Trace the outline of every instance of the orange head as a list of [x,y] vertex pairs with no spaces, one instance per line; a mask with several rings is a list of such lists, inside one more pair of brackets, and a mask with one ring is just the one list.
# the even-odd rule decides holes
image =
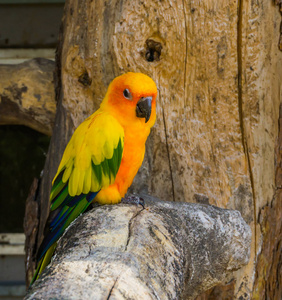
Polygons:
[[128,125],[133,127],[136,122],[140,126],[140,122],[149,127],[154,125],[156,117],[156,104],[157,88],[155,83],[151,78],[144,74],[140,73],[134,73],[130,72],[115,78],[109,86],[105,97],[101,105],[101,109],[111,112],[115,116],[116,116],[120,123],[125,126]]

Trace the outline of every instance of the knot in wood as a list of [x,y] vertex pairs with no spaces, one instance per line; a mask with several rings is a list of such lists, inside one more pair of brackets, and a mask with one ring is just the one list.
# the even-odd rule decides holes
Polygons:
[[86,70],[79,76],[78,80],[82,85],[86,86],[90,86],[92,82],[92,80],[89,76],[88,72]]
[[157,42],[152,39],[147,39],[146,42],[146,50],[145,57],[148,62],[159,61],[162,49],[162,44],[159,42]]

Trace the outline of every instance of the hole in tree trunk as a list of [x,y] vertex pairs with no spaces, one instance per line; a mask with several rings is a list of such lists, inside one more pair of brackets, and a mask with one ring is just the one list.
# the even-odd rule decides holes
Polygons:
[[162,44],[159,42],[157,42],[152,39],[147,39],[146,44],[146,50],[145,57],[148,62],[159,61],[162,49]]

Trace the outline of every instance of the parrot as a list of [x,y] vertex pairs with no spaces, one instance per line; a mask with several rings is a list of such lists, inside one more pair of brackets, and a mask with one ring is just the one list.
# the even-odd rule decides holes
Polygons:
[[101,204],[118,204],[125,195],[143,161],[145,152],[145,144],[156,119],[156,109],[157,87],[153,79],[142,73],[129,72],[115,78],[110,84],[98,110],[82,122],[76,129],[66,147],[56,174],[52,182],[50,197],[50,212],[45,227],[43,240],[37,253],[37,267],[31,282],[31,286],[40,275],[49,263],[57,245],[57,241],[62,235],[67,227],[94,202]]

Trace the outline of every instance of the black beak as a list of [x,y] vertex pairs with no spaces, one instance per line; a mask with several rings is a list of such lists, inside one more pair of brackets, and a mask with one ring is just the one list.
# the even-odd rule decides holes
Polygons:
[[136,106],[136,116],[139,118],[145,118],[145,123],[147,123],[150,117],[151,113],[151,107],[152,97],[142,97],[138,102]]

